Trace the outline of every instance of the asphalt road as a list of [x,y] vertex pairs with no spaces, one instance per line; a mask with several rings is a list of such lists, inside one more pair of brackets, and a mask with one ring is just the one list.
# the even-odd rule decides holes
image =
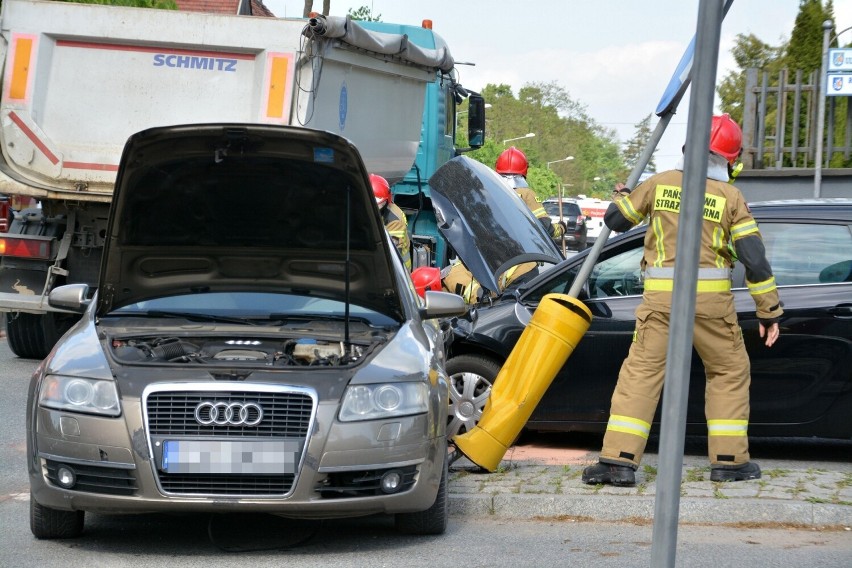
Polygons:
[[[38,541],[30,534],[28,522],[28,484],[24,458],[26,385],[38,361],[16,359],[4,340],[0,340],[0,519],[0,567],[140,567],[203,568],[218,564],[259,568],[267,566],[330,567],[372,566],[448,567],[589,566],[651,565],[653,536],[652,525],[647,519],[627,523],[585,522],[575,519],[507,520],[478,516],[452,516],[447,533],[439,537],[413,537],[397,534],[390,519],[381,517],[308,525],[270,517],[214,520],[204,515],[171,516],[167,515],[117,516],[88,514],[84,536],[74,540]],[[677,566],[702,567],[726,566],[845,567],[852,565],[852,532],[843,529],[826,531],[790,528],[763,528],[683,525],[678,530]],[[560,439],[577,441],[582,446],[582,438],[540,436],[521,442],[530,444],[555,443]],[[586,440],[591,448],[600,442],[591,437]],[[303,536],[307,541],[294,546]]]

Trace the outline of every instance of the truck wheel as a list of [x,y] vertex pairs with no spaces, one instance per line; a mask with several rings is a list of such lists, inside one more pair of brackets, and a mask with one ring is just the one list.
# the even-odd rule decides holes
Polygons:
[[57,313],[33,314],[22,312],[11,312],[7,314],[6,323],[7,337],[10,348],[14,354],[21,358],[40,359],[46,357],[57,341],[74,323],[76,315],[71,316]]
[[34,536],[39,539],[52,539],[73,538],[78,536],[83,532],[85,512],[81,511],[66,511],[48,508],[37,503],[30,494],[30,528]]
[[448,476],[449,454],[444,451],[445,455],[442,473],[435,501],[432,506],[424,511],[413,513],[401,513],[395,515],[395,525],[397,530],[403,534],[420,535],[439,535],[445,532],[448,522],[449,513],[448,492],[447,488]]
[[458,434],[462,434],[473,429],[481,417],[483,410],[491,392],[491,388],[501,367],[497,362],[489,358],[477,355],[460,355],[447,361],[446,370],[449,376],[450,390],[450,399],[448,415],[447,438],[451,439]]

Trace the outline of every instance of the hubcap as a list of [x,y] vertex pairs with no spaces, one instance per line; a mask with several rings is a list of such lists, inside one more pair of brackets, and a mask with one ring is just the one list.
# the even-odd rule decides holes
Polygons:
[[472,429],[478,422],[491,391],[492,384],[479,374],[467,372],[454,374],[450,378],[450,397],[448,419],[447,436],[451,438],[458,434],[462,434]]

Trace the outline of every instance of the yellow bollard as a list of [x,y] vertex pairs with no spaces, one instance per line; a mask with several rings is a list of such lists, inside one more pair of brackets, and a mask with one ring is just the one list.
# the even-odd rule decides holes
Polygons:
[[453,441],[457,449],[474,463],[489,471],[495,471],[510,445],[516,438],[526,423],[545,392],[590,325],[592,314],[584,304],[571,296],[563,294],[550,294],[544,296],[526,328],[495,379],[495,383],[480,420],[472,430],[454,437]]

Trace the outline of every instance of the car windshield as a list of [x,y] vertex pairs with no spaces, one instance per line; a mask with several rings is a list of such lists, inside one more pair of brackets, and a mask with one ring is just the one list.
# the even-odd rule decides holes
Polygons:
[[[207,293],[179,295],[147,300],[124,306],[111,312],[110,315],[126,316],[131,315],[147,315],[166,316],[170,314],[185,316],[197,316],[204,319],[217,319],[225,321],[251,320],[324,319],[343,319],[346,314],[344,302],[328,299],[289,294],[282,294],[259,292],[212,292]],[[372,310],[350,304],[349,318],[362,320],[378,326],[392,326],[397,324],[391,318]]]
[[[562,202],[562,216],[576,216],[580,215],[580,210],[579,205],[573,202]],[[546,201],[543,205],[548,215],[558,217],[559,215],[559,203],[557,202]]]

